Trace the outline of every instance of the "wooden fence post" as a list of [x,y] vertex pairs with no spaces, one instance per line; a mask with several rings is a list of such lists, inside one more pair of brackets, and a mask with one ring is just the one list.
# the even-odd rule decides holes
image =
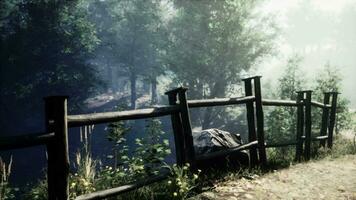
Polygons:
[[190,117],[188,104],[187,101],[187,95],[186,93],[188,89],[186,88],[180,88],[178,92],[178,97],[180,108],[180,112],[182,123],[182,129],[183,127],[186,155],[186,161],[191,164],[191,169],[195,169],[196,165],[195,153],[193,141],[192,130]]
[[[248,142],[256,141],[257,139],[255,125],[255,117],[254,112],[255,114],[253,102],[251,101],[250,101],[246,103],[247,127],[248,125]],[[249,151],[250,155],[250,167],[255,167],[258,162],[258,159],[257,150],[254,146],[252,149],[251,147]],[[245,92],[245,96],[251,96],[253,95],[252,88],[252,79],[250,78],[242,79],[243,82],[244,80]]]
[[265,145],[264,126],[264,117],[262,103],[261,84],[260,82],[261,76],[255,76],[254,78],[253,76],[254,82],[254,90],[255,98],[256,114],[257,134],[259,153],[259,160],[263,167],[267,164],[266,150]]
[[[186,161],[185,154],[184,133],[182,129],[182,121],[181,117],[179,113],[178,113],[171,115],[171,120],[174,136],[175,145],[176,157],[176,161],[178,166],[183,166]],[[166,92],[165,94],[168,95],[169,104],[172,105],[177,105],[177,96],[178,90],[179,88],[172,90]]]
[[331,108],[330,113],[330,118],[328,130],[328,140],[327,144],[328,148],[332,148],[333,144],[333,133],[335,124],[336,114],[337,104],[337,100],[338,92],[330,92],[330,93],[332,96]]
[[304,91],[306,95],[305,102],[305,147],[304,154],[305,160],[310,160],[311,144],[311,124],[312,126],[311,119],[311,103],[312,91],[310,90],[306,91]]
[[296,92],[298,93],[297,100],[296,102],[299,104],[297,108],[297,128],[296,139],[297,143],[296,148],[296,156],[295,160],[300,162],[301,160],[301,156],[303,152],[303,141],[302,137],[304,134],[304,101],[303,103],[304,97],[304,92]]
[[[320,136],[325,136],[329,133],[327,133],[328,124],[329,112],[329,108],[325,107],[323,108],[322,119],[320,132]],[[324,93],[324,101],[323,99],[324,106],[325,106],[330,103],[330,93]],[[326,141],[324,140],[320,140],[320,146],[325,147]]]
[[69,189],[68,185],[69,169],[68,142],[67,112],[67,97],[63,96],[53,96],[45,98],[45,116],[46,132],[54,132],[55,136],[54,140],[47,145],[48,167],[47,177],[48,181],[48,199],[53,200],[67,200],[69,196]]

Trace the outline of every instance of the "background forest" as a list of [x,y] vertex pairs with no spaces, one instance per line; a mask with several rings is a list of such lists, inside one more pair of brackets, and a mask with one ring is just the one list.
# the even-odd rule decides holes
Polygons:
[[[343,92],[343,71],[328,60],[323,60],[318,72],[305,76],[309,71],[302,67],[304,57],[297,52],[291,53],[276,77],[266,64],[274,63],[266,61],[280,58],[282,27],[276,16],[260,11],[266,1],[254,0],[218,0],[200,1],[178,0],[78,0],[71,1],[47,0],[26,1],[13,0],[2,0],[0,4],[0,116],[1,136],[44,130],[43,97],[51,95],[69,95],[69,114],[133,109],[168,103],[164,91],[179,86],[189,87],[188,97],[192,99],[212,98],[243,95],[241,78],[258,73],[266,74],[268,79],[262,79],[264,97],[278,99],[296,99],[296,91],[303,89],[314,89],[313,99],[322,102],[323,92],[334,91]],[[169,119],[125,123],[115,123],[97,127],[85,127],[71,131],[80,133],[69,139],[72,145],[72,157],[76,161],[73,167],[72,188],[72,197],[98,189],[112,187],[151,173],[158,173],[153,169],[164,162],[173,163],[171,153],[173,149],[172,137],[164,133],[171,133]],[[246,135],[245,112],[243,108],[226,107],[192,110],[192,123],[196,130],[214,127]],[[1,153],[7,161],[14,154],[14,174],[9,178],[20,185],[41,178],[42,173],[30,173],[44,167],[45,155],[41,148],[31,148],[26,156],[21,151]],[[267,137],[271,141],[291,140],[295,131],[295,110],[277,109],[265,112]],[[337,130],[351,128],[350,100],[341,95],[338,110]],[[41,193],[41,183],[32,182],[35,186],[28,199],[45,198],[37,195]],[[197,174],[185,177],[185,170],[172,168],[181,177],[195,182]],[[184,198],[192,188],[177,186],[182,192],[172,197]],[[24,157],[32,157],[37,161],[33,167],[25,167],[28,162]],[[356,17],[356,6],[349,8],[350,20]],[[120,170],[131,170],[130,176],[124,176]],[[108,133],[104,136],[99,134],[93,135],[94,131]],[[134,136],[125,136],[129,132],[134,132]],[[174,195],[176,187],[168,191]],[[110,177],[117,177],[118,182],[114,182]],[[147,150],[148,143],[152,145],[152,149]],[[288,149],[281,149],[284,156]],[[353,37],[345,34],[354,43]],[[153,166],[145,166],[148,161]],[[99,188],[93,186],[95,181]]]

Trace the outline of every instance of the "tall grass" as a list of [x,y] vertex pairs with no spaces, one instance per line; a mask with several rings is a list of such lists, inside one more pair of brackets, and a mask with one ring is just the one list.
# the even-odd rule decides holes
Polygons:
[[9,186],[9,178],[11,174],[12,164],[12,157],[11,155],[9,163],[7,164],[3,161],[1,157],[0,158],[0,196],[0,200],[9,199],[14,199],[15,197],[13,192],[13,188]]

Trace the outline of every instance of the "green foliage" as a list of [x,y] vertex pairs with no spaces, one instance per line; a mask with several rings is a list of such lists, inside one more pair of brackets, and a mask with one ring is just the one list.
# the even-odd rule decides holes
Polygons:
[[[95,180],[96,182],[96,167],[99,162],[97,160],[93,159],[91,154],[90,149],[91,134],[94,128],[93,124],[92,126],[88,126],[82,127],[80,129],[82,148],[78,150],[75,156],[74,168],[75,170],[69,174],[69,199],[74,199],[80,195],[96,191]],[[43,180],[39,180],[24,196],[25,199],[29,199],[44,200],[48,199],[47,196],[47,177]]]
[[[192,173],[188,163],[182,167],[175,165],[171,166],[165,165],[164,168],[168,168],[170,171],[170,176],[166,180],[159,182],[143,187],[139,188],[139,189],[114,198],[115,199],[127,199],[131,200],[140,199],[158,199],[162,200],[181,199],[185,199],[190,196],[194,194],[194,190],[199,184],[200,169],[196,173]],[[105,182],[111,179],[118,180],[125,180],[129,182],[131,180],[127,180],[124,178],[129,176],[125,172],[119,173],[119,169],[114,170],[112,167],[105,167],[102,172],[102,176],[107,176]],[[102,182],[97,182],[96,185],[101,183]]]
[[131,107],[135,108],[137,95],[136,88],[136,83],[139,78],[152,84],[157,84],[156,80],[158,76],[164,73],[164,64],[161,62],[164,51],[162,50],[165,46],[166,36],[167,35],[165,25],[162,18],[161,1],[151,0],[146,1],[136,0],[111,1],[95,1],[92,6],[94,11],[99,17],[92,17],[98,27],[99,36],[104,43],[98,48],[96,59],[100,62],[108,64],[103,70],[110,72],[117,72],[113,77],[110,73],[109,79],[113,79],[117,77],[122,77],[129,78],[130,83],[131,101]]
[[[167,53],[166,62],[170,70],[174,72],[175,78],[175,85],[179,84],[189,88],[189,96],[194,99],[223,97],[227,94],[229,87],[235,84],[241,77],[241,72],[249,70],[254,65],[262,58],[272,53],[273,45],[276,29],[271,19],[261,17],[261,15],[254,15],[254,10],[257,5],[257,1],[225,0],[219,1],[173,1],[176,9],[176,16],[172,20],[170,24],[170,45]],[[210,108],[205,111],[201,117],[203,129],[207,128],[219,111]]]
[[101,88],[101,83],[97,78],[96,71],[86,60],[90,58],[93,51],[99,42],[93,24],[88,21],[85,1],[81,0],[71,1],[60,1],[56,0],[50,1],[27,1],[5,0],[0,3],[10,10],[0,10],[1,19],[0,34],[1,43],[0,48],[1,71],[0,76],[1,81],[0,88],[0,105],[7,105],[0,111],[1,123],[1,127],[11,130],[11,126],[18,121],[22,122],[29,118],[38,118],[39,116],[36,111],[42,108],[42,97],[50,95],[70,95],[71,110],[75,110],[81,108],[84,100]]
[[276,108],[268,114],[267,121],[268,127],[267,131],[268,133],[267,140],[271,143],[275,144],[278,143],[282,143],[294,140],[295,138],[295,130],[296,118],[295,113],[296,115],[295,109],[291,108],[287,109],[285,108],[280,107]]
[[269,171],[284,168],[288,167],[294,163],[295,153],[295,146],[289,146],[291,147],[275,148],[268,148],[267,150],[268,158],[268,162],[267,171]]
[[88,193],[96,191],[95,181],[96,175],[96,166],[98,165],[99,161],[92,158],[91,149],[90,150],[91,144],[91,135],[94,128],[94,124],[89,126],[80,127],[80,136],[82,144],[82,148],[78,150],[75,156],[75,161],[73,165],[75,171],[69,175],[69,191],[70,199],[75,199],[77,196]]
[[351,121],[354,133],[356,134],[356,112],[354,112],[350,114],[351,118]]
[[127,140],[124,138],[124,134],[126,133],[131,129],[126,127],[125,126],[125,122],[121,121],[117,121],[119,122],[110,123],[108,126],[108,136],[107,136],[109,141],[113,141],[115,142],[115,146],[117,146]]
[[[108,135],[107,137],[109,141],[114,142],[114,147],[113,152],[117,148],[124,142],[126,141],[125,137],[124,137],[126,133],[130,131],[130,127],[126,126],[127,122],[126,124],[125,121],[118,121],[116,122],[115,122],[108,124]],[[118,107],[118,111],[121,111],[125,109],[127,107],[124,105],[119,105]]]
[[[115,128],[111,125],[109,137],[110,140],[115,142],[115,147],[113,150],[114,156],[112,156],[115,160],[115,167],[107,167],[102,170],[102,174],[99,175],[100,182],[104,184],[109,184],[110,187],[121,184],[129,181],[133,181],[145,176],[158,174],[163,165],[165,157],[171,153],[168,140],[163,138],[165,134],[161,128],[161,122],[156,119],[148,120],[145,132],[146,137],[142,138],[136,138],[135,141],[136,147],[132,151],[127,144],[124,135],[128,130],[123,124],[115,124]],[[129,156],[129,151],[133,155]],[[116,176],[115,180],[111,179]]]
[[297,96],[296,92],[302,89],[303,84],[303,78],[302,74],[300,70],[300,64],[302,60],[301,56],[296,55],[295,56],[290,58],[287,62],[287,65],[281,78],[279,78],[278,88],[277,93],[278,97],[282,99],[292,100],[296,100]]
[[327,157],[332,158],[337,158],[342,156],[352,154],[350,155],[355,155],[356,153],[356,133],[355,136],[353,139],[345,138],[341,135],[336,135],[334,140],[333,143],[333,148],[331,149],[326,149],[322,148],[318,149],[318,151],[317,158],[320,159]]
[[[278,107],[267,113],[266,123],[267,135],[267,141],[270,143],[282,143],[295,141],[296,131],[297,115],[296,108]],[[302,75],[299,70],[299,66],[301,59],[297,56],[289,60],[285,72],[279,80],[277,95],[275,95],[275,98],[282,99],[287,99],[296,100],[296,91],[297,91],[302,89],[304,80],[302,79]],[[341,83],[342,79],[338,69],[327,63],[322,71],[316,76],[314,90],[312,96],[312,100],[320,102],[323,102],[324,94],[325,92],[336,91],[341,91]],[[337,111],[336,130],[350,128],[351,120],[348,108],[348,101],[340,95],[338,97]],[[291,160],[293,157],[293,149],[286,147],[274,149],[269,150],[269,154],[272,161],[277,163],[284,160]],[[320,132],[322,110],[312,107],[312,133],[313,137],[318,136]],[[319,144],[317,143],[312,144],[313,153],[318,153]],[[288,165],[288,161],[282,165]]]
[[[297,116],[296,115],[296,109],[288,107],[276,107],[278,108],[273,108],[273,110],[267,113],[266,122],[266,129],[267,133],[266,137],[268,142],[273,144],[280,143],[284,143],[292,141],[295,141]],[[279,99],[283,99],[296,100],[296,92],[302,88],[302,84],[303,82],[301,73],[299,67],[301,60],[300,56],[296,56],[289,59],[287,65],[283,74],[278,83],[278,89],[274,98]],[[275,149],[271,155],[276,154],[281,156],[284,158],[288,155],[290,150],[285,147]]]
[[[2,84],[9,87],[2,87],[3,93],[10,95],[8,90],[13,90],[16,98],[23,98],[37,95],[38,89],[43,93],[46,85],[48,90],[59,89],[57,85],[62,85],[63,88],[69,89],[73,87],[73,84],[80,85],[86,88],[86,92],[90,92],[92,85],[91,81],[95,80],[94,72],[83,60],[98,42],[92,24],[87,22],[84,6],[78,1],[73,1],[69,3],[59,3],[55,1],[27,1],[18,3],[17,7],[22,7],[21,11],[13,13],[7,17],[16,21],[18,18],[22,18],[26,26],[18,27],[14,24],[8,24],[15,27],[4,27],[15,31],[3,38],[3,41],[1,57],[7,58],[2,61],[2,65],[7,73],[2,75]],[[13,84],[13,80],[16,80],[16,84]],[[26,50],[31,48],[31,52]]]
[[[212,97],[219,97],[224,96],[228,85],[233,84],[240,78],[240,71],[247,70],[261,58],[271,53],[273,37],[275,32],[274,25],[268,27],[266,25],[271,25],[271,20],[263,18],[265,22],[261,23],[259,16],[254,16],[253,11],[256,6],[256,1],[245,1],[224,0],[220,1],[174,1],[177,11],[177,17],[173,19],[170,25],[172,31],[170,39],[171,44],[167,61],[171,70],[177,75],[177,81],[190,88],[190,94],[193,98]],[[250,24],[252,20],[256,20],[254,25]],[[270,32],[267,33],[267,28]]]
[[62,53],[68,54],[77,52],[79,50],[84,50],[88,52],[92,52],[95,50],[96,46],[100,44],[100,41],[97,36],[95,29],[95,25],[88,20],[88,14],[85,9],[88,5],[88,3],[82,0],[78,0],[77,2],[73,2],[69,4],[63,6],[62,10],[59,13],[59,26],[62,28],[60,34],[64,39],[66,41],[74,41],[70,44],[66,44],[63,48]]
[[[313,98],[320,102],[323,102],[324,93],[334,91],[341,92],[341,85],[342,77],[340,71],[337,67],[333,66],[328,62],[317,76],[315,80],[316,84],[314,88]],[[351,128],[351,115],[349,111],[349,106],[348,108],[350,102],[340,94],[338,95],[337,104],[336,127],[337,133],[339,130]],[[320,112],[313,113],[313,119],[315,119],[317,123],[314,123],[318,126],[316,128],[320,127],[321,121]]]
[[[76,155],[76,160],[75,165],[76,173],[70,173],[69,178],[69,199],[74,199],[80,195],[96,191],[96,184],[95,186],[96,178],[96,167],[97,161],[91,158],[91,154],[84,150],[84,147],[82,151],[78,151]],[[27,200],[48,200],[47,193],[47,176],[44,180],[40,180],[34,185],[31,188],[24,196],[23,198]]]
[[154,120],[149,120],[149,124],[146,128],[146,133],[148,134],[148,138],[141,140],[136,138],[136,144],[139,146],[136,150],[138,157],[143,158],[143,162],[146,163],[145,168],[145,172],[148,174],[154,173],[155,174],[159,172],[154,169],[157,167],[161,167],[165,158],[171,153],[169,146],[169,139],[163,139],[165,132],[162,131],[161,123],[162,122],[156,119],[152,119]]
[[31,188],[24,196],[23,198],[26,200],[47,200],[48,198],[48,194],[47,189],[48,191],[47,182],[47,178],[40,180],[33,186]]
[[327,63],[321,71],[316,77],[316,88],[315,86],[316,92],[322,93],[325,92],[336,91],[340,91],[341,89],[341,82],[342,80],[341,75],[339,69],[334,66],[330,66],[332,65],[329,63]]

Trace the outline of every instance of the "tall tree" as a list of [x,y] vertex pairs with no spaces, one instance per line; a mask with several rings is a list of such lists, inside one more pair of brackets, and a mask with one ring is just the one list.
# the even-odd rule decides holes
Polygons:
[[162,71],[157,61],[157,56],[159,52],[159,44],[162,39],[160,33],[162,26],[160,11],[160,2],[155,0],[142,1],[140,0],[123,0],[118,3],[112,9],[115,24],[112,30],[115,36],[115,40],[113,42],[113,53],[120,67],[124,68],[125,75],[129,77],[131,96],[131,108],[135,109],[137,96],[136,85],[138,77],[143,76],[148,77],[155,84],[156,78]]
[[42,102],[42,97],[48,95],[69,95],[71,103],[78,106],[93,92],[97,82],[95,72],[86,61],[99,41],[96,37],[94,29],[92,24],[88,22],[85,2],[80,0],[76,1],[9,1],[6,0],[1,3],[10,3],[12,10],[4,13],[1,9],[1,50],[0,54],[1,62],[1,85],[0,89],[1,101],[1,118],[4,126],[10,125],[14,123],[7,123],[4,119],[11,119],[23,120],[30,116],[33,118],[35,115],[31,112],[39,109]]
[[[267,113],[266,124],[267,134],[267,138],[268,142],[273,143],[278,143],[295,140],[296,130],[296,126],[297,116],[296,109],[291,107],[278,107]],[[297,55],[293,56],[287,62],[287,64],[281,77],[278,81],[277,91],[273,98],[279,99],[296,100],[297,96],[296,92],[302,90],[303,84],[304,82],[302,74],[300,70],[301,58]],[[288,156],[288,147],[284,147],[277,150],[282,157]]]
[[[296,128],[296,112],[295,108],[279,107],[268,113],[267,122],[267,130],[270,134],[269,137],[270,141],[274,142],[287,141],[292,139],[295,134]],[[296,92],[302,90],[303,84],[302,74],[300,70],[301,57],[297,55],[290,58],[287,62],[287,64],[281,77],[278,81],[277,91],[273,98],[291,100],[296,100],[297,94]]]
[[114,62],[115,58],[113,52],[114,47],[112,42],[116,39],[115,35],[113,32],[113,27],[115,23],[111,11],[112,7],[116,5],[118,1],[108,0],[104,1],[100,0],[91,0],[89,3],[89,18],[91,22],[95,25],[96,35],[100,39],[100,43],[97,47],[93,53],[94,55],[91,61],[97,68],[100,74],[102,79],[105,80],[108,90],[113,92],[117,92],[119,87],[117,83],[116,77],[118,72],[121,68],[117,67],[118,63]]
[[[271,53],[275,31],[274,27],[270,20],[266,18],[262,18],[253,11],[257,5],[257,1],[218,0],[206,1],[190,1],[186,0],[180,1],[176,0],[174,4],[177,10],[177,16],[171,25],[171,43],[169,51],[168,61],[170,68],[177,76],[177,81],[190,88],[190,96],[196,98],[212,98],[225,96],[229,85],[234,84],[239,80],[241,71],[250,69],[255,64],[263,57]],[[207,109],[204,119],[203,127],[207,127],[211,121],[212,111]]]
[[292,100],[296,100],[297,96],[297,91],[301,90],[303,85],[302,82],[303,82],[302,75],[300,70],[300,66],[302,59],[300,56],[296,55],[295,56],[288,59],[287,64],[287,65],[281,78],[279,78],[278,88],[277,93],[278,97],[282,99]]
[[[315,98],[320,102],[323,102],[323,97],[325,92],[337,92],[342,93],[341,85],[342,83],[342,77],[340,71],[337,67],[330,64],[331,63],[326,63],[324,67],[320,71],[315,78],[314,93]],[[340,95],[338,96],[337,103],[336,133],[341,129],[350,128],[351,122],[351,117],[349,107],[350,101],[345,98]],[[313,117],[316,121],[321,122],[320,112],[315,112],[317,113],[313,113]],[[320,128],[320,123],[316,123],[316,128]]]

